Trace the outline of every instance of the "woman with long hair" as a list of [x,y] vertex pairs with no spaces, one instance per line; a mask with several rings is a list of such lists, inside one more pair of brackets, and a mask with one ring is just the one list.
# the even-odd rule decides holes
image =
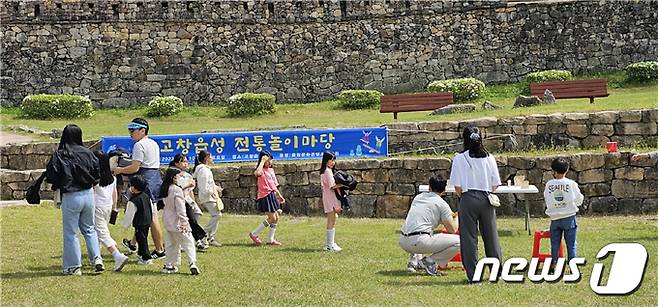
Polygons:
[[489,194],[494,192],[501,183],[496,161],[493,155],[488,152],[483,144],[480,130],[474,126],[468,126],[463,131],[464,150],[456,155],[452,165],[450,179],[455,187],[456,195],[460,197],[459,206],[459,221],[460,249],[462,261],[469,283],[473,281],[473,277],[477,262],[478,246],[477,234],[479,229],[484,244],[486,257],[492,257],[501,259],[502,255],[497,231],[495,207],[492,206],[489,200]]
[[59,190],[62,198],[61,206],[63,230],[63,272],[67,275],[81,275],[82,260],[79,240],[76,232],[79,229],[84,238],[90,260],[96,272],[104,271],[104,267],[100,252],[97,234],[94,227],[94,195],[91,187],[99,183],[100,177],[98,160],[90,150],[83,146],[82,137],[82,131],[76,124],[68,124],[63,130],[58,149],[53,155],[46,168],[46,182],[51,183],[54,190]]
[[117,211],[117,199],[116,178],[112,175],[108,155],[100,151],[95,151],[94,154],[99,161],[100,171],[100,180],[98,184],[93,187],[94,194],[95,220],[95,228],[99,240],[107,249],[111,253],[115,263],[113,271],[117,272],[121,270],[128,261],[128,257],[122,254],[117,248],[116,241],[112,238],[108,228],[108,224],[112,211]]

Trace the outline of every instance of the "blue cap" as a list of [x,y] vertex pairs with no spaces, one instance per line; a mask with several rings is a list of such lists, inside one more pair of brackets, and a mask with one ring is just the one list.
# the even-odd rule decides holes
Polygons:
[[136,129],[147,128],[149,127],[140,123],[139,123],[132,122],[128,124],[128,129]]

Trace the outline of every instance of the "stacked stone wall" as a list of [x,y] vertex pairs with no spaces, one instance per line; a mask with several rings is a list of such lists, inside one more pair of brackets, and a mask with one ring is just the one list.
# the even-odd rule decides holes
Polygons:
[[[580,154],[566,157],[572,164],[567,176],[578,183],[585,198],[582,214],[633,214],[658,212],[658,159],[630,162],[630,153],[614,154]],[[412,199],[418,192],[418,186],[427,183],[429,177],[435,173],[449,179],[451,160],[446,158],[379,159],[368,159],[339,160],[336,167],[354,175],[359,182],[358,187],[351,196],[352,209],[346,216],[362,217],[398,218],[404,216]],[[515,176],[523,175],[541,191],[537,194],[501,194],[502,207],[497,210],[500,215],[520,215],[528,203],[532,216],[543,216],[544,209],[543,190],[545,183],[552,178],[551,162],[556,156],[541,157],[502,156],[496,157],[502,182],[513,181]],[[318,161],[306,162],[278,162],[275,167],[281,190],[287,200],[286,210],[295,215],[323,215]],[[256,182],[253,165],[233,166],[216,166],[212,168],[216,183],[224,188],[222,197],[227,212],[244,214],[255,213]],[[39,175],[41,171],[16,171],[2,170],[1,179],[2,199],[20,199],[31,181]],[[451,196],[446,196],[447,201],[456,209],[456,200]]]
[[50,0],[46,1],[1,1],[0,9],[0,104],[17,105],[27,95],[38,93],[69,93],[89,96],[98,107],[142,106],[156,95],[177,95],[189,104],[225,101],[231,95],[242,92],[267,92],[276,96],[278,102],[303,102],[330,99],[344,89],[374,89],[389,93],[421,91],[433,80],[460,77],[476,77],[490,83],[519,81],[529,72],[550,69],[565,69],[577,73],[621,69],[632,62],[658,59],[658,1],[549,1],[526,3],[499,1],[290,1],[89,1]]

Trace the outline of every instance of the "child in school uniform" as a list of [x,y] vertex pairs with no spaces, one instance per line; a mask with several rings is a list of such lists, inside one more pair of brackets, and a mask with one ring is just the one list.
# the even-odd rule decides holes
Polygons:
[[95,209],[94,222],[94,226],[99,240],[108,250],[112,254],[115,263],[113,270],[117,272],[121,271],[129,259],[118,250],[116,242],[111,236],[108,227],[108,223],[110,219],[111,212],[117,210],[117,200],[116,179],[111,173],[108,156],[100,151],[95,151],[94,154],[99,160],[100,172],[100,182],[93,187],[94,195],[94,205]]
[[163,215],[164,224],[168,235],[167,237],[165,251],[166,254],[165,265],[162,270],[162,274],[177,273],[180,262],[180,253],[181,249],[185,252],[188,258],[191,275],[199,275],[200,271],[196,263],[196,255],[195,242],[191,232],[192,230],[190,226],[186,211],[185,199],[183,190],[176,182],[180,180],[182,172],[176,168],[169,168],[166,172],[164,177],[159,196],[163,199],[164,204]]
[[326,243],[323,250],[337,252],[343,250],[339,245],[335,243],[335,225],[338,214],[342,212],[341,204],[336,195],[336,189],[340,186],[335,183],[333,169],[335,165],[335,156],[331,151],[326,151],[323,155],[320,171],[321,177],[322,199],[325,213],[327,218],[326,229]]
[[206,209],[211,216],[210,219],[204,228],[207,235],[202,244],[219,247],[222,244],[216,239],[216,235],[220,219],[222,215],[221,210],[223,210],[223,204],[219,196],[222,190],[222,187],[216,185],[212,172],[209,165],[213,163],[213,157],[207,151],[203,150],[197,154],[197,158],[195,162],[194,173],[193,178],[197,179],[197,183],[199,201]]
[[153,260],[148,248],[148,235],[152,220],[152,208],[150,198],[148,194],[144,192],[147,187],[147,183],[143,176],[137,175],[130,178],[130,187],[131,197],[129,201],[133,203],[136,209],[132,223],[135,230],[135,236],[138,247],[138,264],[145,265],[151,264]]
[[551,167],[554,179],[548,181],[545,186],[544,197],[546,204],[546,213],[551,219],[550,229],[551,239],[551,251],[552,265],[555,265],[557,262],[561,240],[563,236],[567,246],[567,251],[568,261],[576,257],[576,234],[577,230],[576,215],[579,206],[583,203],[584,197],[575,181],[565,177],[569,169],[569,164],[567,160],[563,158],[557,158],[552,161]]
[[254,174],[257,178],[257,186],[258,188],[256,201],[259,211],[266,213],[267,218],[258,225],[253,231],[249,233],[249,237],[253,241],[255,245],[261,245],[263,241],[259,238],[259,234],[267,227],[269,227],[269,234],[266,244],[273,246],[280,246],[283,244],[275,239],[276,226],[280,216],[281,203],[285,203],[285,199],[278,188],[278,181],[275,173],[272,167],[272,155],[268,152],[263,150],[259,154],[258,164]]

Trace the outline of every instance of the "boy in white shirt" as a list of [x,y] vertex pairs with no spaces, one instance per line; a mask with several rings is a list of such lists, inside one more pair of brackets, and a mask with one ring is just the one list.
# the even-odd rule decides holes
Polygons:
[[546,183],[544,194],[546,205],[546,213],[551,219],[550,231],[551,235],[551,250],[552,264],[555,265],[557,261],[559,248],[563,234],[566,242],[568,261],[576,256],[576,233],[577,229],[576,214],[579,210],[578,207],[583,203],[584,197],[580,191],[577,182],[564,177],[569,169],[569,164],[567,160],[563,158],[557,158],[552,161],[551,166],[554,178]]

